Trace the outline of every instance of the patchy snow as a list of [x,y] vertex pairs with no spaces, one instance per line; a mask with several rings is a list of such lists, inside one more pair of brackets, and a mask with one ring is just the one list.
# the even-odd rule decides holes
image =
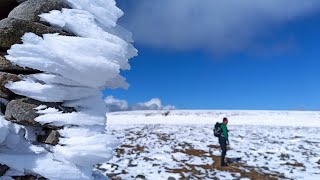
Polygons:
[[[166,116],[163,111],[138,111],[136,112],[120,112],[108,114],[108,128],[115,136],[121,140],[121,145],[117,150],[117,154],[112,160],[99,166],[98,169],[113,178],[132,179],[139,177],[155,180],[165,179],[169,177],[193,179],[212,179],[216,178],[223,179],[257,179],[257,177],[268,179],[272,177],[296,179],[320,179],[320,112],[261,111],[172,111]],[[230,142],[230,149],[227,153],[227,157],[242,157],[241,161],[226,168],[220,168],[220,151],[218,141],[213,135],[214,123],[225,116],[229,118]]]

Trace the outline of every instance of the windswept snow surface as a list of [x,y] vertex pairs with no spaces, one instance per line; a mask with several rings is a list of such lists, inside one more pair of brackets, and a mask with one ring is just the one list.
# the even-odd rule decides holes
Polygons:
[[[162,111],[142,111],[120,112],[109,113],[107,114],[110,119],[110,124],[160,124],[214,124],[219,120],[220,122],[223,117],[227,117],[233,120],[229,124],[236,125],[254,125],[277,126],[312,127],[320,127],[320,111],[252,111],[230,110],[171,110],[164,110]],[[132,121],[133,117],[136,120]]]
[[[72,9],[56,10],[40,15],[41,19],[55,27],[79,36],[64,36],[57,34],[45,34],[41,37],[31,33],[26,33],[22,38],[23,44],[16,44],[11,47],[6,58],[13,63],[23,67],[27,67],[39,70],[43,72],[35,75],[22,76],[22,81],[7,83],[6,87],[17,94],[45,102],[61,102],[66,106],[75,108],[78,112],[64,113],[56,109],[47,107],[42,105],[35,109],[41,115],[35,120],[42,124],[49,124],[64,127],[59,131],[61,137],[58,145],[54,146],[33,145],[23,136],[24,128],[7,122],[1,117],[0,122],[1,127],[0,163],[9,165],[12,169],[7,176],[20,175],[26,173],[35,173],[50,179],[96,179],[103,178],[93,171],[94,165],[111,159],[114,154],[114,148],[119,144],[118,140],[105,131],[106,120],[106,110],[101,91],[105,88],[128,88],[128,83],[120,74],[121,70],[129,70],[130,66],[128,60],[137,54],[137,50],[132,45],[131,33],[116,24],[117,19],[124,14],[116,5],[115,0],[64,0]],[[12,142],[23,142],[24,147],[18,155],[14,153],[17,143],[13,144],[8,139],[15,140]],[[31,128],[29,133],[35,136],[40,133]],[[6,154],[4,150],[9,150]]]
[[[277,179],[303,179],[316,180],[320,179],[320,112],[296,111],[184,111],[175,110],[171,111],[152,111],[118,112],[108,114],[108,129],[122,141],[121,145],[117,151],[117,155],[110,161],[99,166],[100,171],[114,178],[131,179],[142,177],[152,180],[162,180],[170,177],[190,179],[269,179],[273,177]],[[219,166],[221,153],[218,141],[213,135],[213,128],[216,121],[221,121],[222,117],[229,117],[230,149],[227,153],[227,157],[241,157],[242,161],[224,169]]]

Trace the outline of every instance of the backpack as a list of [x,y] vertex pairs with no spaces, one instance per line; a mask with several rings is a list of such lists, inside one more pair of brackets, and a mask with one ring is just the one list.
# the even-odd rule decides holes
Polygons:
[[222,132],[221,125],[221,123],[217,122],[215,125],[213,132],[214,132],[214,136],[216,137],[220,137]]

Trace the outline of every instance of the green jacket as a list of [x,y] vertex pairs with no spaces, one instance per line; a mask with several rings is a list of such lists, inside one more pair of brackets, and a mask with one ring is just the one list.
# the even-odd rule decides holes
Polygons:
[[222,134],[220,135],[223,137],[228,141],[228,131],[227,126],[223,123],[221,123],[221,126],[220,126],[222,130]]

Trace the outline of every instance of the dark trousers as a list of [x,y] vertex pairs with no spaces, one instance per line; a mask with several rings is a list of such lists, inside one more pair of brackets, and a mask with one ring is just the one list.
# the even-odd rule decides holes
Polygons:
[[219,139],[219,143],[222,151],[221,156],[221,165],[225,165],[226,164],[225,162],[225,158],[227,151],[227,143],[225,138],[224,137],[220,137]]

